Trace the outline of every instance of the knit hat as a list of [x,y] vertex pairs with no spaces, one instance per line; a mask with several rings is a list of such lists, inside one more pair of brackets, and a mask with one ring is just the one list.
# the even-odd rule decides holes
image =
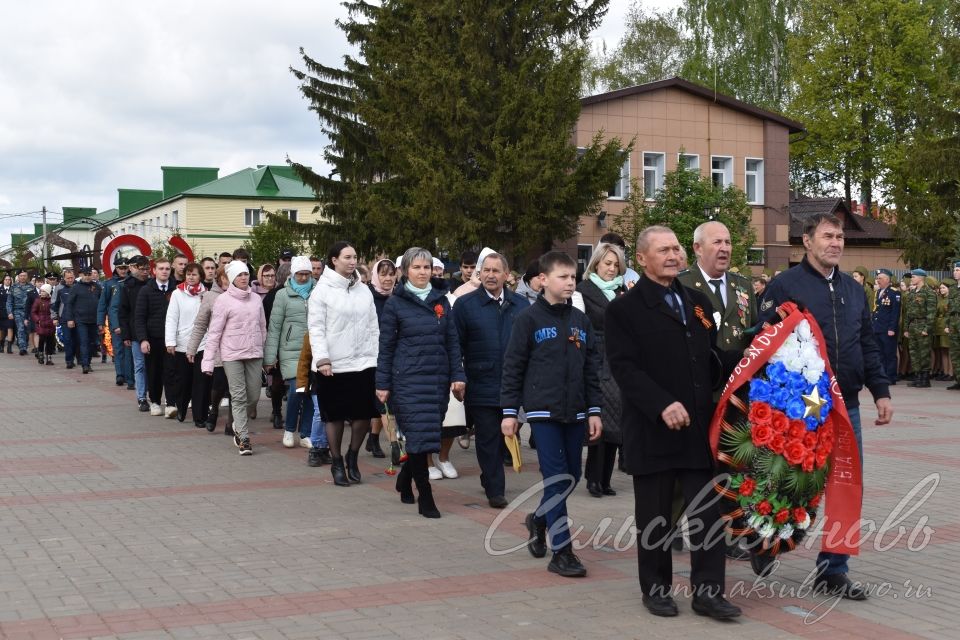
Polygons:
[[49,295],[52,293],[52,289],[51,285],[45,283],[45,284],[41,285],[40,287],[40,291],[41,293],[45,293]]
[[443,261],[436,257],[432,257],[432,265],[434,268],[437,267],[445,268]]
[[239,260],[234,260],[226,265],[225,270],[230,284],[232,284],[237,277],[245,273],[249,274],[249,270],[246,264]]
[[294,256],[292,259],[290,268],[292,274],[302,271],[312,272],[312,266],[308,256]]
[[482,267],[483,262],[486,257],[491,254],[496,252],[492,249],[488,247],[484,247],[480,252],[478,257],[477,264],[478,268]]

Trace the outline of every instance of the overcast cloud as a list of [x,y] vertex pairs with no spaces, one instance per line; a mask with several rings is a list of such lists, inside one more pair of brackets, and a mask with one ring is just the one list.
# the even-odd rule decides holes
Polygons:
[[[0,250],[9,246],[11,232],[30,231],[40,215],[17,215],[47,207],[54,222],[63,206],[87,206],[101,210],[116,207],[117,188],[161,188],[160,165],[216,166],[222,175],[256,164],[282,164],[287,156],[319,168],[324,142],[317,118],[308,109],[288,68],[300,64],[299,47],[326,64],[337,65],[349,47],[333,20],[346,14],[337,0],[284,0],[272,3],[217,0],[189,1],[37,0],[5,4],[0,36]],[[612,46],[619,39],[631,0],[611,0],[610,11],[594,37]],[[680,0],[647,0],[642,3],[653,8],[677,6]]]

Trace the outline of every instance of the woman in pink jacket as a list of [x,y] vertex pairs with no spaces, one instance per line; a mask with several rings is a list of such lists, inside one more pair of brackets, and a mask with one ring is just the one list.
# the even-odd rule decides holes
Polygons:
[[266,323],[261,298],[249,289],[249,270],[243,262],[236,260],[227,264],[225,271],[230,284],[227,290],[217,298],[213,308],[201,368],[204,374],[212,375],[216,361],[222,360],[230,392],[233,418],[234,440],[241,456],[253,454],[248,432],[248,407],[256,405],[260,395],[263,348],[266,337]]

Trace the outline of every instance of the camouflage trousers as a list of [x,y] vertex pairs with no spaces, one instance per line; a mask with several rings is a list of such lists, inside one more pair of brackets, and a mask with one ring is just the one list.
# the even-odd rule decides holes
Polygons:
[[948,326],[950,330],[949,337],[949,355],[955,378],[960,380],[960,316],[948,317]]
[[29,319],[29,314],[23,311],[13,311],[17,343],[20,350],[27,350],[28,348],[29,327],[24,324],[25,320]]
[[921,322],[910,322],[908,327],[909,335],[909,347],[911,366],[913,372],[918,373],[922,372],[929,373],[931,360],[931,337],[928,332],[927,336],[922,335],[922,328],[926,325]]

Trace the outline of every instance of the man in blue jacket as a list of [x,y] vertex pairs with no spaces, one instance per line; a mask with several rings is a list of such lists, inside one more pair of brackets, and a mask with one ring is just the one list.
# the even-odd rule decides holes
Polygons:
[[[881,362],[879,346],[874,335],[869,308],[861,286],[851,277],[841,272],[839,266],[844,246],[844,235],[841,221],[831,214],[818,214],[804,220],[802,239],[807,253],[801,263],[782,273],[770,282],[760,312],[761,320],[772,323],[779,320],[776,307],[790,299],[804,306],[813,314],[823,333],[830,365],[837,380],[853,427],[861,459],[863,459],[859,399],[859,393],[864,386],[868,388],[876,404],[878,415],[875,425],[889,424],[893,414],[887,377]],[[853,582],[847,576],[849,555],[820,552],[817,561],[818,576],[815,581],[815,589],[854,600],[865,600],[868,593],[862,584]],[[763,556],[752,555],[754,571],[761,572],[764,568]]]
[[881,362],[890,385],[895,385],[897,377],[897,333],[900,319],[901,301],[901,295],[896,289],[890,286],[892,275],[890,270],[882,268],[877,271],[876,280],[875,309],[872,315],[872,328],[881,352]]
[[524,298],[504,286],[510,272],[507,259],[499,253],[489,253],[478,267],[482,287],[456,300],[452,315],[457,327],[467,381],[465,404],[475,427],[476,454],[481,470],[481,482],[491,507],[500,509],[507,506],[502,452],[500,390],[503,360],[516,316],[529,305]]
[[66,302],[62,319],[66,324],[68,328],[76,328],[80,354],[79,359],[84,374],[91,373],[91,359],[96,347],[98,334],[96,330],[97,312],[101,291],[100,285],[92,280],[92,270],[89,266],[81,269],[81,278],[72,288]]
[[129,348],[123,344],[121,327],[119,317],[119,310],[124,283],[128,274],[128,265],[126,259],[118,257],[114,259],[114,268],[112,276],[103,285],[97,311],[97,318],[98,332],[102,334],[105,330],[105,321],[108,321],[113,346],[116,382],[116,386],[121,386],[128,381],[128,369],[132,369],[132,364],[128,368]]

